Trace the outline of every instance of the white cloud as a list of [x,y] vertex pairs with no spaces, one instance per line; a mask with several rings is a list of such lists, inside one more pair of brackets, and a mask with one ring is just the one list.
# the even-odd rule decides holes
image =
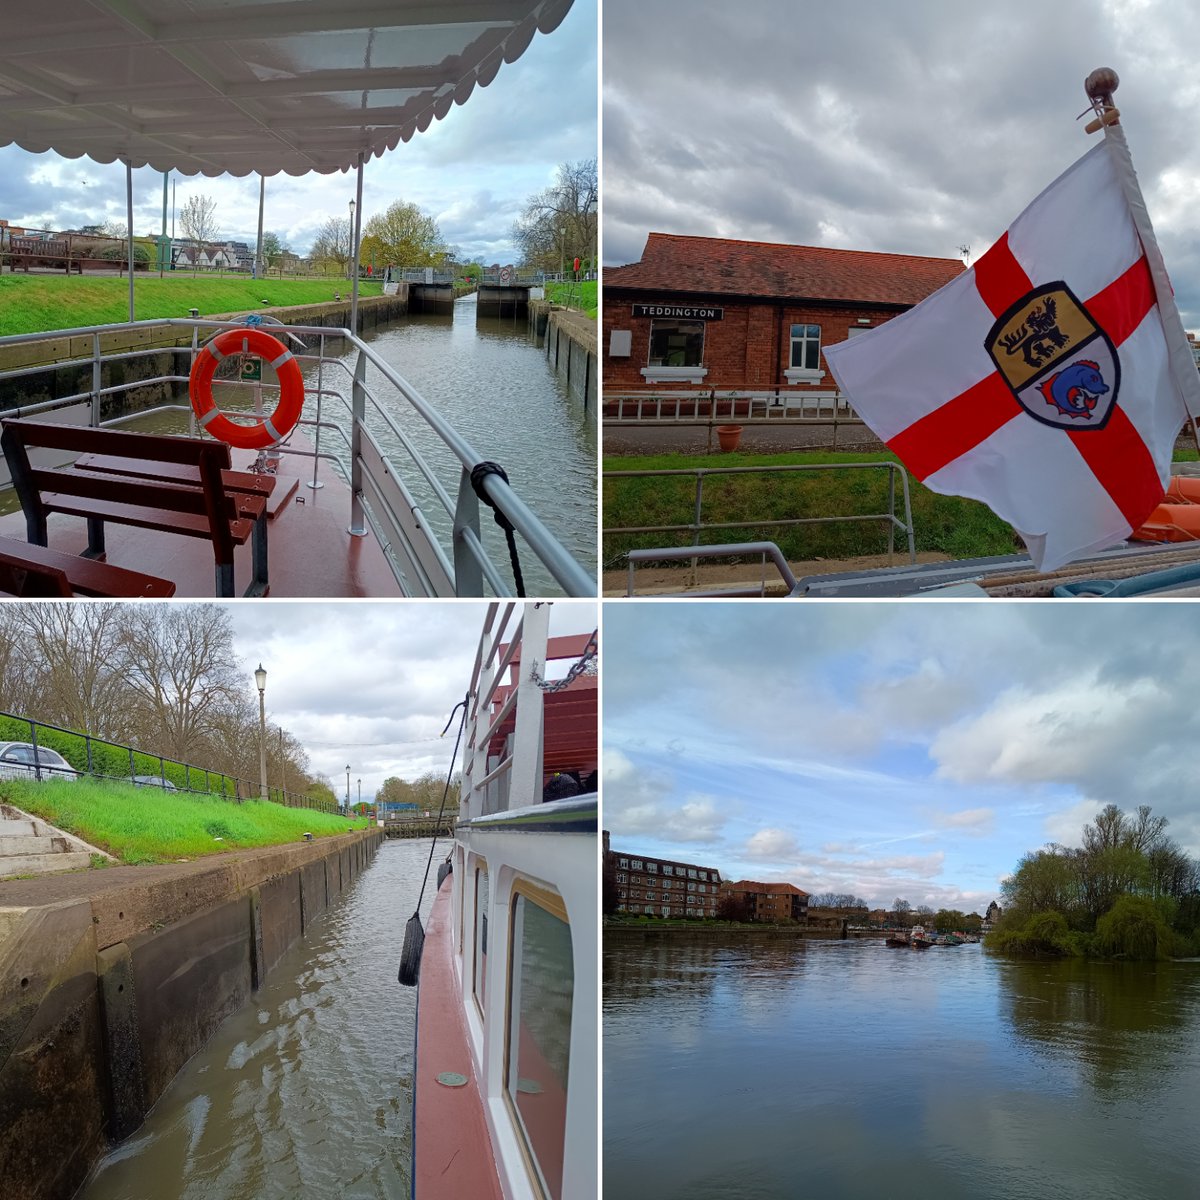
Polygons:
[[785,830],[774,828],[765,828],[759,830],[749,838],[742,853],[748,858],[762,861],[781,862],[799,854],[799,846],[794,835]]

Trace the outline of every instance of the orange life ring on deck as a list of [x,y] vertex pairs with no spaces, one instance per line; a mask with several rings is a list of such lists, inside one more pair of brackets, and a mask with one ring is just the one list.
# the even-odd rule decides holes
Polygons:
[[1131,540],[1158,542],[1185,542],[1200,540],[1200,477],[1172,476],[1162,502],[1153,511],[1141,527],[1130,535]]
[[1190,476],[1172,476],[1164,500],[1166,502],[1200,504],[1200,477]]
[[[292,353],[278,340],[260,329],[241,328],[222,331],[201,348],[194,361],[189,378],[189,394],[193,410],[201,425],[213,436],[231,446],[246,449],[265,449],[281,441],[295,426],[301,414],[304,397],[304,384],[301,370]],[[219,362],[232,353],[253,353],[267,360],[277,373],[281,398],[275,410],[269,417],[260,418],[252,425],[239,425],[218,411],[212,392],[212,381]]]

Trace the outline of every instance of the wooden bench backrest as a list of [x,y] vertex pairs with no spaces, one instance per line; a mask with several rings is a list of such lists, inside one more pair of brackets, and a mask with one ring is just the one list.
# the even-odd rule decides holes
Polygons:
[[215,457],[219,468],[229,469],[231,465],[230,451],[226,444],[212,440],[95,429],[81,426],[9,418],[1,421],[6,446],[14,438],[23,446],[43,447],[77,453],[99,453],[196,466],[208,463]]
[[[238,517],[237,497],[224,489],[220,473],[232,464],[228,445],[211,440],[134,433],[8,418],[0,422],[0,444],[9,463],[19,494],[27,481],[35,496],[21,496],[23,509],[44,491],[82,498],[135,505],[170,512],[206,515],[221,561],[232,560],[230,522]],[[99,453],[198,467],[199,486],[150,482],[115,477],[69,468],[33,468],[26,453],[30,446],[80,453]]]
[[66,256],[68,252],[68,243],[64,240],[46,240],[23,237],[11,237],[10,242],[10,247],[14,252],[50,256]]

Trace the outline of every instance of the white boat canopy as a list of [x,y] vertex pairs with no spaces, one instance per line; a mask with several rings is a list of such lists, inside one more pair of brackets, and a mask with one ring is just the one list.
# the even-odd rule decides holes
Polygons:
[[63,155],[210,176],[328,173],[352,168],[425,130],[523,53],[537,32],[549,33],[561,23],[573,0],[181,0],[4,0],[4,37],[0,55],[0,144]]

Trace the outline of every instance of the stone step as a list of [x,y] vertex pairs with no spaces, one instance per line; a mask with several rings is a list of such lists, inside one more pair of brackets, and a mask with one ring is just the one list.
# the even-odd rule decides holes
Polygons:
[[65,870],[90,867],[91,855],[80,851],[73,851],[64,853],[29,855],[6,857],[0,861],[0,878],[7,878],[19,875],[37,874]]
[[16,836],[0,836],[0,858],[16,855],[56,854],[69,851],[69,844],[64,837]]
[[9,836],[33,836],[35,831],[33,821],[26,819],[0,819],[0,837]]

